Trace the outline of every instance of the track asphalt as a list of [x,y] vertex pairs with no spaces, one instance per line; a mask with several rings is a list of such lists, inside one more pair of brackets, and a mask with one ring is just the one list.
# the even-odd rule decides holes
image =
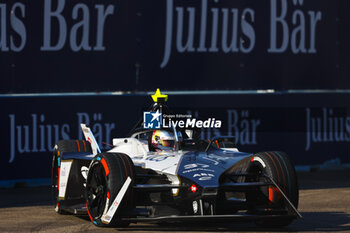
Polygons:
[[257,227],[252,223],[217,223],[205,224],[201,223],[183,224],[162,224],[164,225],[142,223],[132,224],[127,228],[99,228],[94,226],[87,217],[80,217],[68,215],[62,215],[56,214],[51,203],[51,194],[50,187],[39,187],[31,188],[21,187],[10,189],[0,189],[0,232],[141,232],[155,232],[159,233],[164,232],[185,232],[189,233],[196,232],[350,232],[350,170],[343,171],[323,171],[298,174],[299,179],[300,193],[299,210],[305,219],[295,221],[289,226],[285,228],[270,229]]

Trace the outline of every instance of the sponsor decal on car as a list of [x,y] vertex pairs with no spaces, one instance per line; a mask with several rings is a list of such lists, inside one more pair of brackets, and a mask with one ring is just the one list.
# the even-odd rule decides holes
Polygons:
[[62,161],[61,164],[60,171],[59,188],[59,199],[64,201],[65,197],[68,179],[72,163],[72,161]]
[[146,158],[146,160],[158,162],[162,161],[168,158],[173,158],[176,156],[173,154],[160,154],[158,155],[150,155],[150,156]]
[[215,178],[215,175],[210,173],[197,173],[193,175],[193,178],[196,178],[200,180],[211,180],[214,176]]

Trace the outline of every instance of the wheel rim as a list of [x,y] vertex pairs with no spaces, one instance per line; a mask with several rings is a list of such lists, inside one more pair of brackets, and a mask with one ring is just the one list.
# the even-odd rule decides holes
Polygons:
[[90,169],[89,174],[87,180],[86,190],[87,192],[87,202],[89,210],[90,215],[94,218],[100,218],[103,214],[105,208],[107,189],[107,181],[105,173],[103,166],[99,163],[95,163]]
[[[257,175],[255,176],[247,177],[245,182],[264,182],[267,180],[262,176],[265,172],[265,170],[263,166],[258,162],[253,161],[250,165],[250,166],[247,171],[249,173]],[[268,186],[264,186],[259,188],[260,192],[256,193],[257,192],[251,193],[253,192],[247,192],[246,195],[251,201],[256,202],[256,205],[266,204],[268,200]]]

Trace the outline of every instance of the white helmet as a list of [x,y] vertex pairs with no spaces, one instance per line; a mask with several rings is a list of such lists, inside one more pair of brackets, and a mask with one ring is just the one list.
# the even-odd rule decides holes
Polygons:
[[[175,148],[176,139],[173,133],[165,130],[154,130],[152,136],[152,143],[157,149],[166,150],[174,150]],[[178,134],[178,138],[180,141],[180,138]]]

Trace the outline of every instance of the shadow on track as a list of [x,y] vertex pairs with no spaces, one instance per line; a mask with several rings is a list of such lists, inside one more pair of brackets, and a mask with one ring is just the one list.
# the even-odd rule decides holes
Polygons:
[[350,231],[350,214],[342,212],[302,212],[304,219],[296,222],[290,227],[298,229],[296,231],[307,231],[328,232],[337,232],[346,231],[346,232]]
[[[124,228],[108,228],[109,230],[121,232],[194,232],[316,232],[339,232],[350,231],[350,215],[343,212],[302,212],[304,219],[299,220],[295,220],[292,224],[287,227],[281,228],[267,228],[257,227],[254,222],[214,223],[203,222],[189,223],[162,223],[154,224],[144,223],[132,224],[128,227]],[[78,216],[90,223],[90,219],[86,216]],[[95,229],[101,229],[100,227]]]

